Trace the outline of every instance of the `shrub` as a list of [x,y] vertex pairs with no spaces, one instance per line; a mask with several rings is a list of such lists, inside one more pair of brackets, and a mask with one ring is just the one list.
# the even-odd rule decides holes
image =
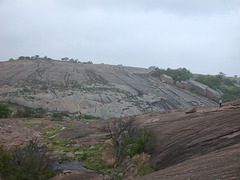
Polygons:
[[125,141],[127,142],[125,146],[126,146],[126,149],[128,145],[130,147],[129,150],[130,150],[129,155],[132,156],[136,154],[139,154],[143,152],[148,153],[153,149],[156,142],[156,133],[154,133],[151,129],[143,128],[136,128],[136,132],[135,133],[130,139],[130,141]]
[[139,171],[141,176],[143,176],[154,172],[154,170],[148,165],[144,164],[140,164],[138,168],[138,172]]
[[25,107],[24,110],[25,111],[18,110],[20,111],[16,111],[18,112],[14,115],[14,117],[21,118],[30,118],[35,116],[36,115],[34,110],[30,108]]
[[53,112],[52,119],[52,120],[59,121],[63,120],[63,117],[60,113],[56,112],[54,114]]
[[113,147],[112,152],[115,157],[119,162],[117,163],[121,163],[121,162],[125,157],[130,156],[134,156],[135,154],[139,154],[143,152],[148,153],[150,153],[153,148],[154,148],[156,141],[156,133],[155,133],[150,129],[143,127],[134,122],[136,121],[134,117],[132,118],[128,118],[116,120],[111,124],[107,124],[106,130],[107,132],[107,137],[113,140]]
[[40,114],[36,114],[31,117],[35,118],[44,118],[44,115]]
[[11,117],[12,113],[12,111],[13,110],[9,109],[9,105],[7,104],[0,104],[0,118],[7,118]]
[[37,140],[31,140],[26,146],[22,147],[17,147],[12,151],[8,151],[1,146],[0,147],[0,172],[3,178],[7,179],[22,180],[22,179],[26,180],[30,180],[34,179],[39,180],[49,179],[55,175],[55,173],[51,168],[51,162],[49,158],[47,158],[46,154],[45,147],[39,145]]
[[1,176],[5,179],[14,179],[14,173],[16,169],[14,166],[13,162],[12,161],[12,157],[10,152],[5,149],[3,145],[0,145],[0,172]]
[[100,120],[101,118],[100,117],[96,117],[92,115],[82,115],[81,118],[84,119],[91,119]]

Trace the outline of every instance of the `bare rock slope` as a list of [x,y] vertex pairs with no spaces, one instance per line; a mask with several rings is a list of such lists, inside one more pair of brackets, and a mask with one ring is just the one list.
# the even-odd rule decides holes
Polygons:
[[138,115],[147,112],[151,112],[169,110],[181,108],[188,108],[194,106],[198,106],[215,105],[213,101],[201,96],[198,96],[175,86],[163,83],[159,79],[151,77],[149,69],[120,66],[116,66],[100,64],[98,65],[92,64],[76,63],[57,61],[35,60],[17,60],[19,61],[0,62],[0,102],[7,102],[34,108],[42,108],[52,112],[65,112],[77,116],[83,114],[89,114],[106,119],[112,117],[116,117],[134,115]]
[[174,179],[178,180],[189,179],[240,179],[240,124],[239,120],[240,114],[240,105],[224,105],[224,108],[206,108],[200,109],[196,112],[191,114],[186,114],[180,110],[163,114],[158,113],[149,115],[141,115],[142,123],[151,128],[158,133],[158,141],[157,146],[151,156],[152,164],[156,172],[139,179]]

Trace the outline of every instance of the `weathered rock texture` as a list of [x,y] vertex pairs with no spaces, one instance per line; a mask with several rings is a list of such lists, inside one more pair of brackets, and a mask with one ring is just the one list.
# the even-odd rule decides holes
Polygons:
[[193,80],[188,81],[190,82],[184,81],[180,81],[182,82],[177,81],[176,84],[177,87],[188,90],[189,91],[193,90],[199,94],[213,100],[213,101],[218,102],[222,94],[221,93],[221,92],[215,90],[208,87],[208,86]]
[[152,164],[156,172],[138,179],[144,180],[167,179],[175,180],[198,179],[210,180],[213,179],[239,179],[240,175],[239,167],[240,155],[240,126],[239,119],[240,115],[239,106],[231,107],[233,106],[227,104],[222,108],[203,108],[192,114],[186,114],[181,111],[170,112],[163,114],[157,113],[150,115],[142,115],[141,121],[154,130],[158,135],[157,145],[151,156]]
[[[240,100],[234,102],[226,103],[222,108],[214,107],[199,107],[197,112],[185,115],[186,109],[182,109],[141,115],[136,117],[137,123],[153,130],[157,135],[156,145],[150,156],[150,162],[156,172],[142,177],[135,178],[145,180],[156,180],[161,179],[166,180],[207,179],[205,180],[220,179],[239,179],[240,175],[239,167],[240,157],[240,125],[239,121],[240,113]],[[41,141],[46,141],[41,132],[42,128],[49,127],[66,127],[56,134],[55,138],[65,138],[70,140],[73,147],[85,146],[92,147],[97,144],[104,142],[107,134],[105,130],[107,122],[111,122],[114,120],[92,121],[88,124],[84,121],[52,121],[44,119],[0,119],[0,143],[9,148],[13,148],[18,145],[26,144],[31,139],[37,139]],[[80,172],[66,171],[65,169],[64,174],[54,177],[53,180],[62,179],[60,180],[75,179],[107,179],[103,175],[91,171]],[[57,150],[51,154],[60,155],[67,153],[62,150]],[[128,166],[122,171],[125,178]],[[31,125],[23,125],[27,122],[36,122]],[[74,127],[67,127],[67,125],[74,125]]]
[[177,87],[188,90],[189,91],[190,91],[192,87],[190,83],[186,81],[180,81],[182,82],[177,81],[176,84]]
[[[170,85],[172,80],[167,84],[156,78],[149,76],[150,69],[138,68],[119,66],[76,63],[57,61],[35,60],[0,62],[0,102],[7,102],[34,108],[42,108],[52,112],[65,112],[75,116],[82,114],[90,114],[99,117],[105,118],[136,115],[146,112],[151,112],[168,110],[182,108],[189,108],[194,106],[215,105],[213,101],[201,96],[198,96]],[[202,90],[206,95],[206,88]]]
[[172,78],[173,77],[168,76],[164,74],[163,73],[160,77],[161,81],[168,84],[173,85],[173,81],[174,82]]
[[190,82],[192,89],[196,91],[198,93],[209,98],[210,99],[214,100],[214,101],[218,102],[219,98],[220,100],[221,94],[221,93],[213,89],[212,89],[205,85],[201,83],[194,81],[195,80],[190,80]]

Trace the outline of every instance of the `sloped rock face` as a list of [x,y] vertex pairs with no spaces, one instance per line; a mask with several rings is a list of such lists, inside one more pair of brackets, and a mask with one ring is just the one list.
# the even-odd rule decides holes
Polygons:
[[151,155],[151,162],[155,171],[154,173],[138,178],[143,180],[174,179],[172,180],[201,179],[239,179],[240,175],[239,167],[240,155],[240,128],[239,117],[240,115],[239,106],[232,107],[230,104],[239,104],[239,102],[237,102],[227,104],[222,108],[200,108],[197,112],[190,114],[186,114],[180,110],[173,112],[165,113],[156,113],[152,116],[146,115],[142,115],[141,122],[145,123],[148,127],[153,129],[158,134],[158,138],[156,147]]
[[203,97],[194,95],[190,93],[167,84],[163,83],[158,79],[154,78],[149,75],[150,69],[137,68],[120,66],[86,64],[55,61],[33,60],[35,61],[22,61],[0,62],[0,102],[7,102],[34,108],[42,108],[54,112],[64,112],[69,113],[73,116],[78,116],[84,114],[89,114],[106,119],[112,117],[116,117],[137,115],[142,113],[168,110],[180,108],[189,108],[193,106],[215,105],[215,102]]

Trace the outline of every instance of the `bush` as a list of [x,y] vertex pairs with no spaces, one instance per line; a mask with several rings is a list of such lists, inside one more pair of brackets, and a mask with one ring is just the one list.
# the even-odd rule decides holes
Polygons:
[[100,117],[96,117],[92,115],[83,115],[82,114],[81,119],[91,119],[100,120],[101,118]]
[[16,114],[12,115],[15,117],[20,118],[43,118],[45,116],[46,112],[46,111],[40,108],[36,109],[32,109],[27,107],[24,107],[24,110],[18,110]]
[[53,113],[52,118],[52,120],[59,121],[63,120],[63,117],[60,113],[56,112],[57,113]]
[[[130,143],[126,143],[125,148],[130,147],[129,150],[130,150],[129,154],[130,156],[134,156],[135,154],[139,154],[143,152],[146,153],[148,153],[153,149],[156,142],[156,133],[155,133],[150,129],[142,128],[142,127],[140,128],[136,128],[136,132],[135,133],[131,138]],[[128,142],[127,140],[126,142]]]
[[7,118],[11,117],[12,113],[12,111],[13,110],[9,109],[9,105],[7,104],[0,104],[0,118]]
[[17,111],[17,112],[14,116],[14,117],[21,118],[29,118],[33,116],[34,115],[34,111],[32,109],[28,108],[24,108],[24,111]]
[[111,124],[113,125],[108,124],[106,128],[108,138],[112,139],[113,143],[113,147],[112,152],[115,157],[119,162],[117,163],[121,163],[122,160],[128,156],[132,157],[136,154],[145,153],[150,153],[153,148],[154,148],[156,141],[156,133],[155,133],[150,129],[141,126],[135,123],[135,119],[133,116],[133,118],[116,120]]
[[3,178],[6,179],[26,180],[30,180],[34,179],[39,180],[49,179],[55,175],[55,173],[51,168],[51,162],[47,156],[45,155],[46,151],[45,152],[45,147],[39,145],[37,140],[31,140],[26,146],[22,147],[17,147],[12,151],[8,151],[2,146],[0,146],[0,172]]
[[1,177],[5,178],[6,179],[14,179],[14,173],[16,169],[14,166],[14,163],[12,161],[12,157],[10,152],[5,149],[3,145],[0,145],[0,173]]
[[143,176],[154,172],[154,171],[150,166],[145,164],[141,164],[140,166],[139,164],[138,171],[139,171],[141,176]]

